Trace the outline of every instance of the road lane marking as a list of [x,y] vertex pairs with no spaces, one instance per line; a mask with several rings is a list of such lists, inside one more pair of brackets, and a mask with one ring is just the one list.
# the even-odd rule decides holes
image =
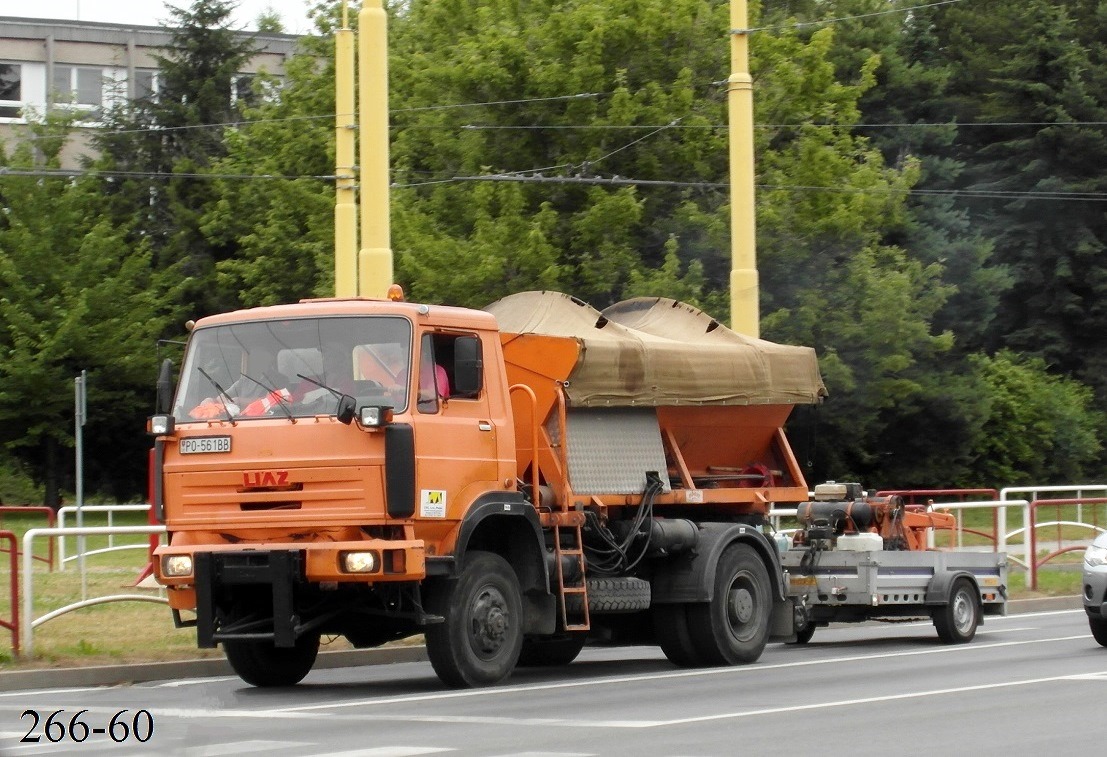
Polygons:
[[[874,704],[920,698],[1025,686],[1063,681],[1080,680],[1086,678],[1087,674],[1064,675],[1014,681],[1010,681],[916,692],[819,703],[768,708],[739,712],[699,716],[661,721],[655,721],[648,727],[660,727],[776,714],[800,712],[809,710],[852,706],[864,704]],[[1107,672],[1098,675],[1107,676]]]
[[306,713],[311,711],[441,700],[484,696],[513,695],[529,692],[590,687],[673,679],[726,675],[751,675],[773,670],[927,655],[980,651],[1016,646],[1077,640],[1089,638],[1087,634],[1053,638],[1002,642],[984,644],[943,646],[931,649],[859,655],[783,663],[687,670],[665,673],[619,676],[587,680],[513,686],[506,686],[391,697],[379,697],[329,703],[279,708],[269,711],[277,713]]
[[186,748],[180,753],[186,757],[223,757],[227,755],[246,754],[267,751],[274,751],[281,748],[293,748],[300,749],[312,746],[312,744],[300,742],[261,740],[249,740],[212,745]]
[[[253,719],[294,718],[308,720],[347,719],[333,711],[346,709],[486,696],[517,695],[529,692],[581,688],[722,675],[749,675],[781,669],[807,667],[970,651],[981,651],[1018,646],[1089,639],[1087,634],[1046,639],[1000,642],[985,644],[944,646],[931,649],[848,656],[773,664],[687,670],[665,673],[619,676],[587,680],[486,688],[392,697],[379,697],[311,705],[257,709],[226,708],[217,710],[182,708],[157,709],[157,717],[178,717],[183,719],[224,718],[249,718]],[[111,713],[118,711],[118,707],[104,706],[80,707],[55,704],[54,709],[86,709],[90,712]],[[0,711],[25,709],[11,705],[0,703]],[[609,727],[629,727],[625,721],[609,721]],[[555,724],[570,725],[562,720]],[[383,721],[393,716],[382,716]]]
[[398,746],[384,746],[340,752],[323,752],[318,754],[328,757],[417,757],[424,755],[455,751],[453,748],[425,747],[396,745]]

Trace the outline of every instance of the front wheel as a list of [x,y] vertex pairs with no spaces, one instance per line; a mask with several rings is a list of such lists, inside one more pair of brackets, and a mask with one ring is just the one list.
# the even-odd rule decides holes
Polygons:
[[959,578],[952,583],[948,604],[935,610],[933,621],[940,640],[947,644],[967,643],[974,638],[980,618],[980,605],[978,593],[971,581],[965,578]]
[[246,683],[259,687],[279,687],[295,685],[303,679],[314,665],[320,645],[320,637],[316,634],[309,634],[298,639],[292,648],[276,647],[270,641],[224,641],[223,646],[225,655],[235,673]]
[[688,625],[692,640],[703,664],[719,666],[752,663],[761,656],[769,636],[773,600],[769,575],[764,563],[751,546],[737,543],[726,548],[720,556],[717,566],[712,600],[705,604],[688,605]]
[[1107,620],[1100,618],[1095,618],[1089,617],[1089,626],[1094,639],[1102,646],[1107,647]]
[[428,656],[437,675],[447,685],[460,688],[492,685],[508,677],[517,663],[523,642],[521,593],[517,577],[507,560],[493,553],[474,551],[465,556],[462,572],[456,581],[444,582],[428,592],[427,603],[429,612],[443,616],[444,622],[428,626],[425,635]]

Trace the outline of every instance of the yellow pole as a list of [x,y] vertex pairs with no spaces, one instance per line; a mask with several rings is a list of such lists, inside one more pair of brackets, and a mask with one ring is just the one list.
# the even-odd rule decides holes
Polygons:
[[753,85],[749,70],[747,0],[731,0],[731,61],[732,73],[728,81],[728,93],[731,199],[732,267],[730,281],[732,329],[746,335],[759,338],[759,289],[755,242],[753,111]]
[[387,62],[387,19],[381,0],[365,0],[359,15],[359,88],[361,191],[361,221],[362,243],[358,263],[360,296],[386,299],[388,287],[393,283],[393,264],[390,243],[389,194],[389,164]]
[[336,201],[334,214],[335,228],[335,297],[352,297],[357,295],[357,208],[356,185],[355,80],[355,51],[354,32],[348,27],[347,6],[342,2],[342,27],[335,33],[336,127]]

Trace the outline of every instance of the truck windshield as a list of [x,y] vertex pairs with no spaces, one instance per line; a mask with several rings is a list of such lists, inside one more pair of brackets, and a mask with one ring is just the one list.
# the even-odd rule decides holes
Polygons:
[[359,405],[387,405],[399,412],[407,409],[411,354],[411,324],[401,317],[330,317],[246,322],[198,329],[191,335],[173,411],[179,422],[191,420],[244,419],[268,417],[302,417],[335,413],[341,395],[352,395]]

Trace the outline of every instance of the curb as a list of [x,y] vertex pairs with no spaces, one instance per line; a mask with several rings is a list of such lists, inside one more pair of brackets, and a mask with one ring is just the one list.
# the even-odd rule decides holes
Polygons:
[[[0,692],[37,689],[120,685],[154,681],[209,677],[234,676],[233,670],[224,658],[203,659],[70,668],[48,668],[0,672]],[[414,646],[320,652],[313,669],[325,669],[424,661],[428,659],[425,646]]]
[[[229,676],[235,675],[224,658],[202,659],[74,668],[49,668],[0,672],[0,692],[39,689],[121,685],[145,682],[193,678]],[[428,660],[425,645],[378,648],[374,649],[321,652],[313,669],[327,669],[408,662],[419,662]],[[1028,613],[1078,609],[1083,607],[1081,596],[1069,596],[1008,600],[1007,607],[1009,615]]]

